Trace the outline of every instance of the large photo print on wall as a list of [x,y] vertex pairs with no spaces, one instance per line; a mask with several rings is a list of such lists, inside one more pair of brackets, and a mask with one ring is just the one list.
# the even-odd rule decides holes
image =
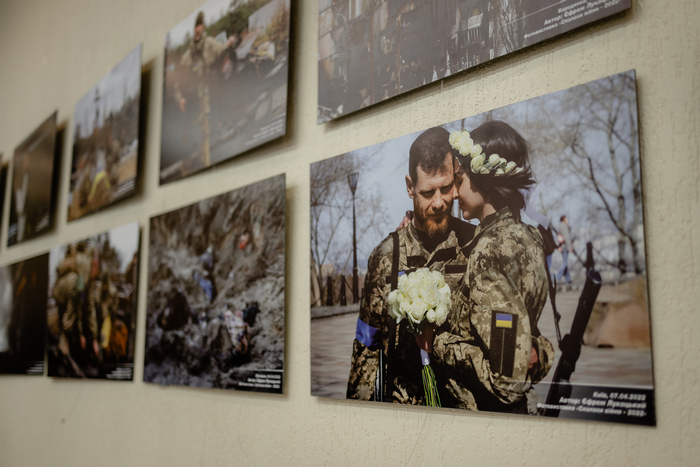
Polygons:
[[44,364],[48,272],[48,253],[33,258],[18,262],[0,269],[0,373],[17,374],[43,375]]
[[55,188],[55,163],[60,153],[60,149],[55,153],[57,132],[56,123],[57,113],[55,112],[47,119],[23,142],[15,149],[13,163],[11,191],[11,201],[9,217],[7,246],[11,246],[47,232],[51,229],[54,204]]
[[74,142],[68,206],[68,221],[74,220],[135,193],[138,164],[139,107],[141,84],[141,44],[135,48],[89,91],[78,102],[75,107]]
[[169,32],[165,41],[165,67],[160,169],[160,184],[167,183],[200,171],[286,134],[290,9],[292,0],[210,0]]
[[283,383],[285,308],[285,177],[280,175],[153,218],[150,224],[149,270],[144,381],[162,384],[282,393]]
[[630,8],[631,0],[440,0],[319,0],[318,64],[319,81],[318,96],[318,122],[322,123],[371,105],[537,43]]
[[655,425],[654,391],[647,289],[635,74],[629,71],[351,152],[311,165],[311,393],[318,396],[649,425]]
[[48,375],[58,377],[132,380],[133,376],[138,279],[139,243],[139,225],[134,222],[76,242],[53,248],[49,256],[48,345]]

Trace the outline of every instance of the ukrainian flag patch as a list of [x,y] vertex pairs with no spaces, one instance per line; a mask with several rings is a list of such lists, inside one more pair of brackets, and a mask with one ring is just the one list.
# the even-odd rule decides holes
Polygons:
[[496,327],[500,328],[513,329],[513,317],[511,314],[503,313],[496,313]]

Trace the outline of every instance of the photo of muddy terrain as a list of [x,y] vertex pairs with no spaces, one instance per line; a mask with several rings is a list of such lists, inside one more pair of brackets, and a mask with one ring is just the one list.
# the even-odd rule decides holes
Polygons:
[[145,356],[144,381],[162,384],[282,393],[283,376],[285,308],[285,177],[281,175],[151,218],[148,266],[147,329]]

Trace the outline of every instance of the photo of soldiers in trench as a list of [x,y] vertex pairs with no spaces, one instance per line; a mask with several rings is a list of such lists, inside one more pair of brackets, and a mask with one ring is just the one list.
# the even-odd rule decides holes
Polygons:
[[44,362],[49,255],[45,254],[0,268],[0,373],[13,374],[44,375]]
[[47,311],[48,335],[48,375],[56,377],[133,380],[133,371],[138,275],[139,233],[138,224],[134,223],[73,243],[52,249],[49,262],[49,295]]
[[[323,397],[646,425],[655,425],[654,387],[638,137],[636,78],[632,70],[363,148],[312,164],[310,185],[311,237],[311,394]],[[418,292],[434,286],[451,295],[442,319],[429,320],[441,311],[434,299],[419,300]],[[445,285],[434,285],[418,272],[441,273]],[[423,371],[428,366],[434,373],[432,387]]]
[[138,163],[138,139],[141,74],[141,45],[134,49],[88,92],[76,104],[73,154],[68,205],[68,221],[75,220],[126,197],[135,192]]
[[282,374],[284,357],[285,287],[285,193],[284,175],[273,178],[152,218],[150,232],[147,318],[144,381],[170,385],[276,392],[282,392]]
[[190,15],[168,33],[165,40],[165,67],[160,165],[160,184],[168,183],[195,173],[284,135],[286,127],[290,10],[292,0],[211,0]]

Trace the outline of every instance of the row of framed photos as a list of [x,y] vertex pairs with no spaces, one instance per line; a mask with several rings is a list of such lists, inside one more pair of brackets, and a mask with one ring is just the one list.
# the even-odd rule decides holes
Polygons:
[[[438,2],[431,0],[323,0],[319,2],[318,61],[318,123],[326,122],[580,27],[630,9],[631,0],[543,0],[520,2],[489,0],[453,0]],[[290,48],[290,22],[294,6],[291,0],[250,0],[246,2],[210,0],[169,31],[165,37],[163,104],[160,161],[160,184],[169,183],[186,177],[285,135],[286,127]],[[139,167],[140,110],[147,104],[141,101],[141,46],[136,47],[76,103],[74,114],[73,147],[67,218],[69,222],[100,210],[135,193]],[[11,204],[7,243],[9,247],[51,230],[60,152],[55,146],[56,114],[50,117],[15,150],[11,186]]]
[[[522,412],[541,416],[655,425],[654,389],[647,289],[635,71],[629,71],[441,125],[438,134],[467,130],[477,135],[479,128],[499,122],[517,132],[526,142],[534,185],[522,194],[527,201],[521,222],[536,227],[556,245],[545,252],[549,270],[561,283],[533,319],[535,330],[556,349],[542,377],[528,381],[527,406]],[[148,251],[148,281],[143,380],[153,383],[282,393],[284,376],[285,307],[285,176],[281,175],[151,218]],[[357,390],[358,386],[374,386],[377,371],[362,348],[366,328],[358,324],[372,306],[388,298],[376,294],[377,256],[408,210],[420,215],[422,206],[413,192],[409,157],[416,142],[436,129],[428,129],[310,165],[310,264],[311,394],[322,397],[376,400],[372,390]],[[132,380],[139,260],[139,227],[136,223],[52,249],[50,253],[3,268],[1,275],[0,355],[3,372],[42,374],[46,351],[49,376]],[[582,302],[590,305],[580,338],[582,346],[565,384],[557,379],[562,359],[560,330],[574,332]],[[422,405],[425,400],[402,393],[399,387],[384,400]],[[450,223],[469,217],[461,196],[454,200]],[[598,272],[600,289],[591,301],[587,279],[592,268]],[[568,230],[569,244],[557,239]],[[446,407],[463,407],[443,398]],[[420,262],[411,255],[409,270]]]

